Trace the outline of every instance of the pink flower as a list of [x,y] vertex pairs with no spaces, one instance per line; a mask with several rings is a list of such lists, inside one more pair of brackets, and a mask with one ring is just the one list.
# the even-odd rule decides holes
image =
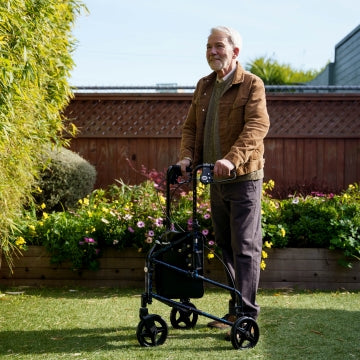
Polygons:
[[204,215],[204,219],[208,219],[212,216],[208,213],[207,213]]
[[204,229],[203,231],[202,229],[202,233],[205,237],[206,236],[209,234],[209,230],[208,229]]
[[130,233],[134,233],[135,232],[133,228],[129,226],[128,229],[128,230]]
[[89,238],[85,237],[84,239],[85,243],[94,244],[97,242],[92,238]]
[[209,246],[214,246],[215,244],[216,243],[212,240],[211,239],[208,243]]
[[150,237],[153,237],[154,235],[154,231],[150,230],[148,233],[149,238]]
[[145,227],[145,223],[142,221],[138,221],[137,223],[137,227],[140,228],[141,228]]
[[163,224],[163,219],[162,218],[158,218],[155,220],[155,224],[157,227],[161,227]]

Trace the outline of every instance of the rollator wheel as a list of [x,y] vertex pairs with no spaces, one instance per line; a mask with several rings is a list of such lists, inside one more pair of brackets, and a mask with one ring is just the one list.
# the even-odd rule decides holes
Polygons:
[[232,344],[235,349],[245,349],[255,347],[258,341],[259,337],[259,328],[255,320],[249,317],[241,317],[235,321],[232,327],[231,332],[231,340]]
[[164,319],[163,319],[158,315],[148,315],[141,320],[138,325],[137,330],[137,338],[141,346],[148,347],[152,347],[162,345],[165,341],[167,337],[168,333],[168,327]]
[[[188,329],[193,328],[196,324],[198,319],[198,315],[196,312],[186,309],[182,309],[174,307],[171,311],[170,316],[170,320],[173,327],[177,329]],[[195,309],[197,308],[191,303],[184,303],[187,305]]]

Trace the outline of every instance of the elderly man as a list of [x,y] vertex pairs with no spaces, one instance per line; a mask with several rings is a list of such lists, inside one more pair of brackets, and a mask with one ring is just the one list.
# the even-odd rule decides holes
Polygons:
[[[237,60],[242,44],[241,37],[237,31],[223,26],[211,29],[206,48],[206,57],[209,65],[213,72],[209,75],[200,79],[196,87],[187,117],[183,125],[179,164],[184,173],[187,167],[203,163],[214,163],[214,178],[222,179],[230,176],[232,172],[236,172],[236,179],[224,182],[216,182],[210,185],[212,219],[216,241],[222,250],[223,259],[235,281],[235,286],[242,293],[244,315],[257,319],[260,309],[255,300],[259,281],[262,244],[261,221],[261,205],[262,181],[264,174],[264,140],[269,128],[269,117],[267,111],[264,85],[260,78],[244,70]],[[235,294],[231,293],[228,313],[224,317],[230,321],[235,321]],[[208,326],[222,328],[227,327],[224,323],[213,321]]]

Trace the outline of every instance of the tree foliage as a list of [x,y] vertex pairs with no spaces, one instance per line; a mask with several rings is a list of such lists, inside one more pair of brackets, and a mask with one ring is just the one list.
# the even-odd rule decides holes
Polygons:
[[1,0],[0,5],[0,210],[0,251],[9,256],[15,247],[9,240],[9,234],[13,231],[14,221],[28,200],[39,170],[41,150],[45,144],[63,145],[62,134],[66,131],[61,111],[67,104],[72,94],[67,79],[73,66],[73,62],[71,56],[75,43],[71,33],[73,24],[83,5],[77,0]]
[[263,80],[265,85],[291,85],[302,84],[310,81],[314,79],[322,70],[308,70],[306,71],[293,69],[289,64],[281,64],[277,61],[271,58],[268,58],[263,56],[255,59],[247,64],[246,67],[247,70],[258,76]]

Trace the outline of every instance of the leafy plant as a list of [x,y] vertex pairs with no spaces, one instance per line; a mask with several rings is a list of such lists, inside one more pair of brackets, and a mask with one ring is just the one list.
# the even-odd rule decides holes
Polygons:
[[[315,192],[311,195],[305,196],[292,196],[288,199],[281,200],[277,200],[274,206],[269,206],[272,200],[267,199],[263,202],[267,205],[263,223],[264,239],[272,242],[274,247],[319,247],[342,250],[344,254],[343,264],[350,267],[352,260],[360,260],[360,205],[359,184],[351,184],[346,191],[338,195]],[[284,238],[277,236],[277,229],[283,232]]]
[[253,60],[246,65],[246,69],[258,76],[263,80],[265,85],[289,85],[294,84],[305,83],[310,81],[316,77],[321,71],[311,70],[305,71],[293,69],[290,65],[286,64],[281,64],[274,59],[263,56]]
[[49,148],[45,151],[42,162],[44,168],[41,170],[34,195],[35,201],[39,204],[45,204],[48,211],[58,210],[59,211],[76,206],[77,202],[92,191],[95,183],[96,175],[95,167],[79,155],[63,147],[58,149]]
[[11,252],[17,248],[16,242],[10,241],[10,236],[15,230],[15,221],[21,212],[23,206],[31,200],[31,189],[41,166],[39,159],[44,145],[64,143],[63,133],[68,131],[61,114],[62,109],[66,106],[72,94],[67,79],[73,64],[71,53],[74,48],[74,43],[71,32],[73,23],[81,7],[79,0],[66,0],[62,1],[52,0],[45,1],[23,0],[2,0],[0,6],[0,135],[0,249],[11,263]]

